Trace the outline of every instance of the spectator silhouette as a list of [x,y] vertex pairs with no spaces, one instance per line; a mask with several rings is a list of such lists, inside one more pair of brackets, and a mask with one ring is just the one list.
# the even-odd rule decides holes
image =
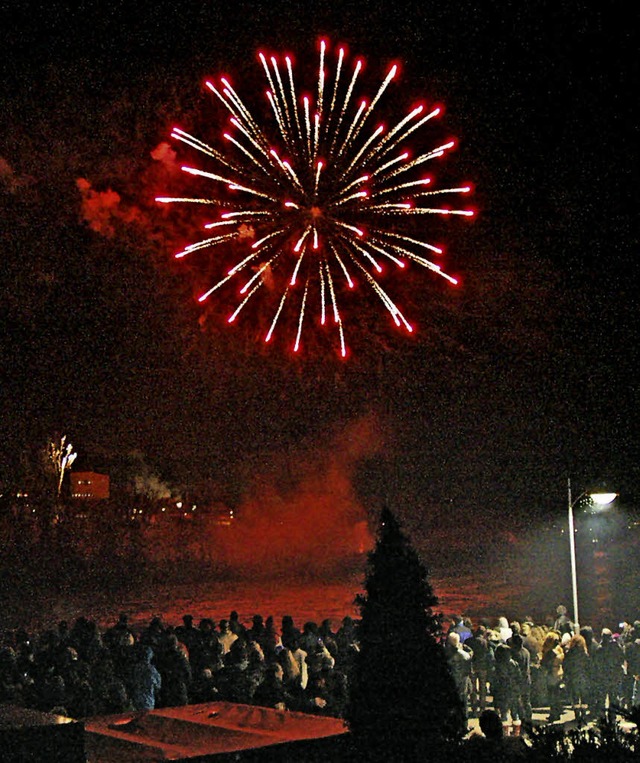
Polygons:
[[132,701],[135,710],[153,710],[156,705],[157,698],[161,689],[162,681],[160,673],[152,663],[153,651],[151,647],[147,646],[142,646],[138,652],[139,658],[134,667],[133,672]]
[[470,736],[463,749],[463,760],[469,763],[506,763],[513,761],[526,760],[528,748],[522,737],[505,736],[502,722],[499,714],[490,708],[481,713],[479,720],[480,732]]

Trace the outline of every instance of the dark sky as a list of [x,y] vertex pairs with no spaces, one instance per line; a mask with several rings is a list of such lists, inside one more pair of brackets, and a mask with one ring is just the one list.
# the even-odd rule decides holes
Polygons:
[[[3,478],[11,474],[18,453],[56,431],[67,433],[80,454],[78,463],[118,473],[133,453],[171,483],[212,479],[222,496],[238,498],[259,473],[285,490],[296,483],[296,465],[325,460],[335,442],[363,436],[352,477],[364,504],[376,506],[387,500],[415,525],[441,508],[504,527],[504,522],[563,510],[567,475],[581,488],[594,479],[609,479],[630,502],[638,492],[637,132],[634,86],[638,79],[638,14],[621,3],[546,2],[450,3],[171,2],[0,3],[0,206]],[[176,122],[203,123],[208,113],[203,77],[228,72],[237,84],[264,87],[255,54],[258,48],[312,53],[321,34],[363,56],[375,83],[391,59],[403,62],[402,81],[393,97],[404,108],[419,97],[446,104],[445,126],[461,143],[450,163],[451,178],[474,181],[477,220],[447,227],[446,245],[463,286],[450,292],[418,274],[403,286],[421,331],[410,339],[385,333],[366,304],[353,318],[354,357],[345,364],[318,348],[296,360],[276,349],[265,355],[249,326],[229,329],[209,320],[202,331],[190,274],[173,266],[175,223],[152,204],[159,178],[150,155]]]

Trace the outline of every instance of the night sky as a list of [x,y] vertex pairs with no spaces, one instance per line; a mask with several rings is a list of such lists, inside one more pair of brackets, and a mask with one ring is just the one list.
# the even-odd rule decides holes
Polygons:
[[[632,506],[640,484],[638,452],[637,150],[638,12],[621,3],[541,2],[355,3],[273,2],[18,2],[0,3],[0,193],[2,424],[1,477],[10,481],[20,452],[43,443],[53,431],[67,434],[79,453],[78,466],[109,470],[114,480],[129,478],[141,465],[170,484],[194,488],[206,482],[221,499],[237,503],[266,484],[279,495],[290,495],[304,482],[332,489],[338,455],[355,501],[372,510],[387,502],[414,528],[460,519],[500,530],[564,512],[568,475],[580,490],[595,480],[608,480]],[[232,328],[201,310],[194,299],[196,274],[176,266],[172,256],[190,221],[155,205],[153,196],[172,191],[151,155],[177,122],[206,127],[211,100],[203,91],[204,77],[228,72],[241,92],[265,86],[256,50],[293,51],[302,58],[314,53],[321,34],[365,57],[370,81],[377,85],[391,60],[402,61],[402,78],[391,99],[403,109],[419,98],[445,104],[444,128],[459,139],[459,148],[442,167],[447,177],[474,183],[475,220],[449,223],[442,232],[450,267],[463,283],[451,290],[413,269],[399,288],[419,329],[412,337],[390,331],[374,301],[350,308],[346,334],[354,355],[345,363],[318,341],[295,358],[280,345],[265,351],[250,320]]]

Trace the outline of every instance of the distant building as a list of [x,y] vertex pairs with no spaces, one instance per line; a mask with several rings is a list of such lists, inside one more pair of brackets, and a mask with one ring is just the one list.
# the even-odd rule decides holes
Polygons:
[[72,499],[97,500],[109,499],[110,494],[110,480],[108,475],[92,472],[70,472],[71,492]]

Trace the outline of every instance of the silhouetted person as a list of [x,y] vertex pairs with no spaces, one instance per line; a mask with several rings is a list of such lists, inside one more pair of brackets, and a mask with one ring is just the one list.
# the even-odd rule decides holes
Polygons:
[[245,634],[247,638],[256,642],[262,647],[262,643],[265,631],[265,627],[263,617],[259,614],[255,614],[252,618],[252,624]]
[[521,725],[519,700],[520,696],[521,673],[517,663],[512,657],[512,649],[506,644],[499,644],[495,652],[495,666],[492,685],[494,704],[499,713],[505,731],[513,729],[514,734],[519,734]]
[[233,643],[237,640],[238,636],[232,631],[228,620],[222,619],[219,623],[219,633],[217,637],[220,644],[223,656],[229,652]]
[[273,616],[268,616],[265,622],[263,633],[259,642],[262,648],[265,658],[269,663],[275,660],[276,649],[281,642],[280,637],[276,631],[275,628]]
[[287,709],[285,690],[283,683],[283,669],[278,663],[272,663],[267,666],[262,681],[256,686],[253,697],[253,701],[255,704],[282,710]]
[[601,640],[599,645],[592,655],[594,674],[596,678],[596,712],[603,715],[607,709],[617,704],[622,680],[624,675],[623,667],[624,661],[624,653],[621,647],[613,638],[611,630],[604,627],[601,632]]
[[319,630],[319,635],[330,654],[335,658],[337,657],[338,647],[336,639],[336,635],[331,628],[331,619],[324,619],[321,624]]
[[633,682],[630,703],[632,707],[640,707],[640,621],[635,621],[631,637],[625,645],[624,650],[625,659],[627,664],[627,673]]
[[293,642],[297,640],[300,635],[300,631],[294,624],[293,618],[289,615],[284,615],[281,624],[281,639],[284,646],[290,649]]
[[566,633],[573,635],[574,627],[572,622],[567,613],[566,607],[562,605],[558,606],[556,611],[557,617],[553,626],[553,630],[557,631],[561,636]]
[[461,644],[460,635],[454,631],[450,631],[447,636],[445,647],[445,654],[462,706],[465,718],[467,717],[468,709],[468,704],[471,686],[471,667],[472,653]]
[[156,657],[157,668],[162,678],[161,697],[161,705],[165,707],[182,706],[187,704],[192,675],[189,661],[179,646],[179,642],[174,633],[167,637],[165,648]]
[[499,714],[490,708],[481,713],[479,721],[481,733],[472,735],[466,743],[463,749],[463,761],[483,763],[491,761],[491,763],[505,763],[509,761],[526,760],[528,747],[521,737],[515,737],[505,736],[502,722]]
[[544,675],[547,698],[550,710],[547,720],[553,722],[559,720],[562,710],[562,703],[560,694],[563,671],[564,652],[560,643],[559,633],[553,630],[547,634],[542,648],[541,669]]
[[240,636],[244,636],[246,631],[245,627],[239,620],[239,616],[237,611],[233,610],[230,614],[229,619],[229,625],[230,629],[235,635]]
[[136,710],[153,710],[156,705],[157,698],[161,689],[162,681],[160,673],[152,663],[153,653],[152,647],[144,646],[138,652],[139,658],[133,669],[132,704]]
[[[221,668],[223,664],[224,649],[220,639],[220,634],[216,631],[214,622],[209,618],[203,618],[198,625],[199,637],[190,656],[190,663],[194,674],[199,673],[202,669],[208,668],[215,672]],[[234,641],[237,637],[231,634]]]
[[465,644],[472,651],[471,670],[471,710],[473,714],[480,714],[486,709],[487,699],[487,686],[492,674],[494,658],[493,653],[486,635],[486,626],[479,625],[471,637],[466,640]]
[[127,613],[122,612],[119,616],[118,621],[105,632],[103,638],[104,645],[111,650],[114,650],[125,645],[129,644],[133,634],[129,626]]
[[463,643],[472,636],[472,630],[466,625],[462,616],[453,615],[451,619],[451,626],[448,632],[456,632],[460,637],[460,642]]
[[185,645],[190,655],[197,648],[201,635],[199,629],[194,626],[193,621],[193,616],[189,614],[185,614],[182,619],[183,621],[182,625],[177,626],[175,630],[175,634],[181,643]]
[[518,688],[520,717],[524,723],[530,725],[532,720],[531,689],[531,678],[530,655],[529,651],[524,647],[522,635],[519,633],[514,633],[511,640],[511,656],[518,666],[520,675]]
[[584,637],[578,634],[572,637],[566,650],[563,663],[564,681],[568,695],[574,709],[575,718],[578,723],[585,723],[586,717],[588,700],[591,695],[591,659],[589,655]]

